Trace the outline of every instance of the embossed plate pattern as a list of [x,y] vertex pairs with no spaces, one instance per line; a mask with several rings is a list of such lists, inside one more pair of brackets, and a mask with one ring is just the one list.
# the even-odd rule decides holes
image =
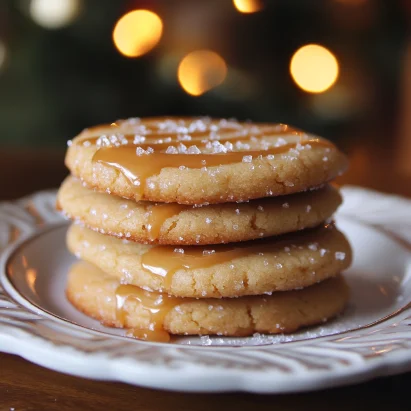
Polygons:
[[0,203],[0,245],[1,255],[0,320],[0,351],[18,354],[35,363],[63,372],[89,378],[120,381],[143,386],[174,390],[211,392],[237,390],[266,393],[300,391],[315,389],[368,379],[377,376],[411,370],[411,285],[409,279],[411,268],[411,224],[411,201],[354,187],[345,187],[343,191],[345,202],[338,214],[337,222],[353,243],[355,255],[355,266],[347,274],[353,290],[353,299],[346,314],[329,325],[288,337],[240,339],[236,340],[207,338],[199,339],[177,339],[174,344],[157,344],[131,340],[93,324],[69,311],[62,299],[51,297],[45,286],[41,286],[38,294],[30,291],[30,277],[24,277],[16,262],[23,253],[36,255],[41,264],[49,264],[42,271],[51,275],[55,270],[56,286],[61,285],[65,268],[57,265],[58,259],[65,259],[67,254],[61,242],[65,235],[61,217],[54,210],[55,192],[41,192],[14,202]]

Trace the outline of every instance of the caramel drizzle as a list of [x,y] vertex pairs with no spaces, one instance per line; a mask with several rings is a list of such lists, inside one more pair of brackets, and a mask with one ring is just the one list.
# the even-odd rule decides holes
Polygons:
[[182,302],[181,298],[174,297],[160,293],[147,291],[132,285],[119,285],[115,291],[116,299],[116,318],[124,328],[126,322],[127,312],[125,305],[129,299],[134,299],[140,304],[142,308],[148,312],[150,316],[150,324],[148,328],[135,328],[130,330],[129,334],[138,339],[161,342],[166,342],[170,341],[170,334],[164,328],[164,322],[167,315],[173,308]]
[[278,240],[274,241],[269,238],[232,244],[214,246],[187,246],[182,248],[170,246],[158,246],[152,247],[142,255],[141,262],[143,269],[152,274],[159,275],[164,278],[164,286],[170,289],[173,276],[176,272],[182,269],[202,269],[225,263],[232,262],[237,259],[253,255],[259,255],[264,256],[264,252],[271,252],[275,249],[279,249],[285,246],[295,245],[310,241],[313,237],[316,238],[321,231],[334,229],[334,224],[330,223],[316,228],[304,230],[304,233],[293,233],[282,235]]
[[[182,248],[176,248],[172,246],[159,246],[153,247],[143,254],[141,258],[141,263],[144,270],[152,274],[158,275],[164,278],[164,286],[170,289],[173,276],[176,272],[182,269],[192,270],[193,269],[205,269],[216,265],[230,262],[234,262],[234,260],[252,255],[259,255],[263,256],[264,252],[268,252],[283,245],[289,245],[291,241],[295,245],[303,241],[308,241],[312,234],[319,229],[312,229],[300,236],[294,235],[283,235],[280,240],[274,242],[270,239],[260,240],[256,240],[247,242],[225,245],[198,247],[200,246],[190,246]],[[319,228],[322,230],[331,228]]]
[[[328,224],[316,229],[307,230],[304,234],[293,234],[281,236],[281,240],[274,242],[267,240],[261,240],[233,245],[221,245],[214,248],[193,246],[182,248],[174,248],[169,246],[153,247],[141,256],[143,269],[153,274],[163,276],[165,285],[170,286],[174,273],[181,269],[189,269],[208,268],[215,265],[230,262],[234,263],[236,259],[254,254],[263,256],[265,252],[291,244],[296,245],[301,242],[308,241],[320,230],[329,230],[334,228],[334,224]],[[116,318],[123,327],[126,323],[127,311],[125,305],[129,299],[135,299],[150,315],[150,328],[134,328],[129,332],[133,337],[145,340],[163,342],[170,341],[170,335],[164,328],[164,320],[169,312],[184,301],[184,298],[170,296],[164,293],[147,291],[134,285],[119,285],[116,290]],[[236,268],[233,263],[232,268]]]
[[160,118],[155,118],[137,122],[132,122],[125,120],[119,121],[115,123],[97,126],[85,130],[80,135],[81,138],[76,143],[95,143],[102,139],[109,137],[117,137],[127,141],[127,143],[134,143],[136,138],[144,139],[151,138],[150,144],[155,144],[155,138],[162,140],[166,139],[171,142],[187,141],[187,137],[192,141],[200,141],[204,139],[216,139],[220,141],[249,139],[251,135],[256,137],[269,133],[271,136],[289,134],[301,135],[303,132],[284,124],[266,124],[240,123],[229,121],[208,119],[199,130],[192,126],[203,119],[189,119],[177,121]]
[[[146,149],[153,146],[157,151],[164,150],[173,145],[178,143],[196,145],[201,148],[205,148],[207,144],[216,141],[222,144],[229,143],[233,144],[238,142],[240,143],[246,141],[252,142],[265,141],[261,139],[268,136],[273,137],[280,137],[284,135],[293,135],[301,138],[304,134],[285,125],[251,127],[250,126],[238,129],[227,129],[216,131],[209,130],[205,131],[196,131],[189,133],[180,133],[161,131],[151,132],[144,134],[132,134],[128,133],[124,134],[119,133],[113,134],[86,135],[76,141],[76,145],[89,145],[94,144],[101,148],[116,148],[123,146],[134,148],[140,147]],[[219,134],[222,130],[225,134]]]
[[[286,152],[295,147],[299,144],[303,146],[308,145],[320,145],[329,146],[329,143],[322,140],[314,139],[303,141],[299,143],[292,143],[264,150],[229,152],[222,154],[198,154],[194,155],[186,154],[169,154],[161,152],[155,152],[151,154],[136,155],[135,147],[126,146],[112,147],[103,147],[96,151],[93,157],[93,161],[100,163],[118,170],[127,178],[132,185],[138,187],[137,192],[143,193],[147,179],[160,173],[162,169],[170,167],[177,168],[181,168],[200,169],[204,167],[212,167],[225,165],[242,162],[244,156],[251,156],[251,160],[256,160],[260,156],[267,156]],[[138,145],[144,149],[150,145]]]
[[[178,119],[152,118],[143,121],[139,119],[123,121],[106,126],[95,127],[86,131],[76,140],[76,144],[90,145],[95,143],[98,147],[91,161],[119,170],[135,188],[136,194],[143,195],[147,179],[160,173],[162,169],[169,167],[180,168],[200,169],[204,167],[213,167],[242,162],[244,156],[249,156],[251,161],[262,157],[286,152],[298,145],[318,145],[333,146],[329,142],[317,138],[307,139],[303,133],[283,124],[274,125],[269,124],[238,123],[233,121],[205,119]],[[224,144],[231,144],[245,142],[255,147],[247,150],[231,151],[224,153],[202,153],[198,154],[184,153],[169,154],[164,150],[177,144],[196,145],[199,150],[211,149],[214,141]],[[285,135],[291,136],[296,140],[279,146],[272,141],[263,140],[267,138],[280,137]],[[138,147],[142,153],[136,154]]]
[[[95,144],[99,146],[114,147],[121,145],[131,145],[140,146],[140,144],[148,146],[155,145],[156,148],[161,149],[165,149],[173,144],[180,143],[185,143],[190,144],[197,143],[201,143],[205,144],[209,141],[218,141],[222,143],[250,140],[250,136],[246,129],[239,131],[234,131],[231,133],[223,136],[217,135],[213,138],[210,138],[210,132],[194,132],[189,134],[184,134],[170,135],[170,133],[163,132],[144,135],[136,134],[115,134],[111,136],[102,135],[96,136],[90,136],[80,140],[77,144]],[[255,134],[260,135],[261,131]],[[274,134],[283,134],[283,132]]]
[[[328,141],[315,138],[307,139],[303,133],[285,125],[239,123],[222,120],[200,119],[192,119],[172,120],[155,118],[143,121],[137,120],[122,121],[109,127],[103,126],[87,130],[76,140],[76,144],[90,145],[95,144],[99,147],[94,154],[92,161],[119,170],[135,188],[136,194],[143,195],[147,179],[160,173],[162,169],[170,167],[184,169],[184,168],[197,169],[220,166],[241,162],[246,155],[252,161],[267,156],[286,152],[298,146],[315,145],[334,147]],[[212,142],[218,142],[222,144],[231,144],[244,142],[253,148],[222,153],[207,153],[193,154],[189,152],[172,154],[164,151],[170,147],[174,147],[177,152],[176,144],[194,145],[201,151],[212,149]],[[280,137],[285,135],[292,136],[295,141],[278,146],[272,141],[272,137]],[[142,153],[136,153],[139,148]]]
[[260,241],[257,245],[244,245],[245,243],[240,244],[237,246],[221,246],[218,248],[209,248],[196,246],[181,248],[176,248],[168,246],[154,247],[150,249],[142,255],[141,263],[144,270],[153,274],[162,276],[164,279],[164,287],[170,288],[173,276],[178,271],[182,269],[202,269],[229,262],[233,260],[253,254],[258,254],[273,248],[272,244],[261,245]]
[[174,203],[166,203],[164,204],[155,204],[147,206],[148,216],[148,223],[146,227],[148,234],[149,240],[153,241],[158,239],[161,229],[165,221],[169,218],[176,216],[181,212],[191,207]]

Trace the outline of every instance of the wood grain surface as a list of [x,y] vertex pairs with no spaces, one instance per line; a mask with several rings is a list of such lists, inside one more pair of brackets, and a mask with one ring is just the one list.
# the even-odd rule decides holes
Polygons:
[[[54,372],[30,363],[16,356],[0,353],[0,411],[43,410],[139,410],[147,411],[156,410],[206,411],[227,410],[302,410],[403,410],[410,410],[408,390],[411,385],[411,373],[393,377],[387,377],[361,384],[322,391],[289,395],[256,395],[239,393],[223,394],[193,394],[166,392],[130,386],[125,384],[87,380]],[[35,191],[58,186],[67,173],[63,164],[63,150],[21,150],[0,148],[0,200],[17,198]],[[411,176],[405,174],[404,168],[398,167],[393,152],[372,144],[358,145],[350,153],[351,167],[348,173],[338,183],[356,184],[398,194],[411,196]]]

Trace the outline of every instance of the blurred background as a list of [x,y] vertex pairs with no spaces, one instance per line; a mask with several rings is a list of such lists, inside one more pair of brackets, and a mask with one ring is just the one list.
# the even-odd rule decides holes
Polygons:
[[[351,156],[353,182],[395,192],[407,184],[411,169],[411,0],[90,0],[0,0],[0,162],[6,170],[18,158],[23,165],[31,166],[42,179],[33,189],[56,185],[65,172],[62,163],[66,141],[88,126],[128,117],[162,115],[205,115],[287,123],[336,141]],[[398,179],[381,184],[388,168],[398,170]],[[18,184],[13,190],[4,178],[3,185],[8,184],[8,197],[19,195],[25,191]],[[20,168],[21,183],[33,177]]]

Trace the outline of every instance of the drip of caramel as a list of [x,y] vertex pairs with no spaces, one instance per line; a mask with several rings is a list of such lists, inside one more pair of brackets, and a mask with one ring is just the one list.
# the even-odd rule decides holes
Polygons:
[[169,333],[166,330],[162,329],[153,329],[155,330],[137,328],[132,328],[126,335],[131,336],[138,339],[146,341],[159,342],[169,342],[171,337]]
[[139,328],[131,329],[129,333],[136,338],[145,340],[161,342],[168,342],[170,339],[170,335],[164,328],[164,321],[167,314],[176,306],[181,303],[182,299],[165,294],[147,291],[132,285],[121,285],[117,287],[115,294],[116,296],[116,318],[124,328],[127,314],[125,307],[126,301],[132,298],[138,302],[144,310],[148,311],[150,315],[150,323],[149,328]]
[[290,244],[297,245],[309,241],[312,237],[316,237],[320,231],[333,229],[334,225],[331,223],[312,229],[307,229],[302,233],[292,233],[283,235],[274,241],[270,238],[224,245],[210,246],[187,246],[183,248],[176,248],[172,246],[154,246],[142,255],[141,262],[143,269],[152,274],[159,275],[164,278],[164,284],[169,290],[174,273],[181,269],[199,269],[208,268],[220,264],[228,263],[237,259],[253,255],[259,255],[263,256],[265,252],[270,252],[274,249],[279,249]]
[[153,241],[158,238],[162,227],[164,223],[167,219],[177,215],[182,211],[191,207],[174,203],[173,203],[167,204],[155,204],[147,206],[148,216],[148,223],[147,228],[149,239]]
[[212,266],[229,262],[253,254],[262,254],[267,251],[272,250],[274,244],[266,243],[261,241],[253,242],[241,243],[234,245],[220,245],[216,248],[193,246],[182,248],[175,248],[171,246],[162,246],[150,248],[147,252],[142,255],[141,263],[144,269],[153,274],[162,276],[164,279],[164,285],[168,288],[170,287],[174,273],[181,269],[199,269],[212,267]]

